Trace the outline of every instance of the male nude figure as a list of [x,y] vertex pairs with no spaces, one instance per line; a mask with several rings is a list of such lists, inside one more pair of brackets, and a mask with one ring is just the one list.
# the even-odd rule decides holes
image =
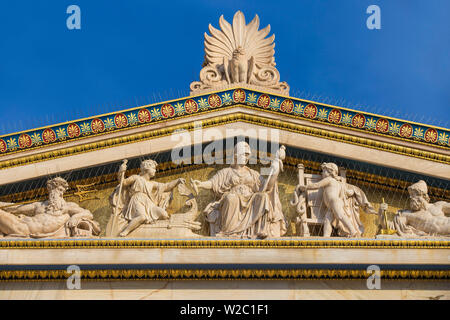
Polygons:
[[336,164],[332,163],[323,163],[321,166],[323,179],[316,183],[312,183],[305,186],[297,186],[303,192],[307,190],[313,190],[323,188],[323,202],[329,210],[329,214],[326,214],[324,226],[324,236],[327,237],[331,236],[333,220],[339,222],[347,229],[348,237],[357,237],[362,235],[361,231],[356,221],[352,221],[350,209],[346,204],[347,198],[351,195],[352,191],[347,189],[342,179],[338,174],[338,168]]
[[440,201],[433,203],[429,203],[430,199],[428,195],[428,189],[426,184],[422,179],[420,181],[408,187],[408,191],[410,198],[410,210],[402,210],[394,217],[394,226],[400,236],[406,236],[410,235],[415,236],[450,236],[450,203],[444,201]]
[[[65,201],[63,197],[64,192],[68,189],[68,183],[63,179],[58,177],[46,182],[49,194],[49,199],[45,201],[21,205],[15,205],[11,203],[0,203],[0,234],[11,237],[37,237],[35,238],[50,237],[59,234],[63,227],[72,228],[76,227],[82,219],[92,220],[93,216],[91,212],[82,208],[75,203]],[[97,223],[91,221],[94,228],[94,232],[98,234],[100,230]]]

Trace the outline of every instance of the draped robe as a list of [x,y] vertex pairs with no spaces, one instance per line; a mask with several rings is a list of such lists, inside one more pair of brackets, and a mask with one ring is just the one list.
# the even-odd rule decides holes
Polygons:
[[[367,213],[372,214],[377,214],[372,205],[368,200],[364,192],[357,186],[342,182],[341,182],[341,196],[343,200],[344,206],[344,210],[348,217],[355,230],[359,231],[361,235],[364,233],[364,227],[360,219],[360,209]],[[344,225],[340,220],[335,217],[332,223],[332,226],[338,229],[338,235],[344,237],[350,235],[350,232]]]
[[213,191],[219,200],[208,205],[205,211],[208,221],[214,222],[215,230],[210,234],[220,237],[254,238],[259,237],[279,237],[285,234],[287,229],[278,194],[278,188],[276,184],[272,189],[266,192],[259,192],[263,180],[258,172],[247,167],[243,167],[241,172],[237,169],[231,167],[222,169],[215,174],[209,181],[211,182]]
[[[167,208],[172,197],[172,192],[165,192],[166,184],[154,181],[150,181],[139,175],[135,175],[135,181],[130,186],[123,189],[121,195],[121,201],[118,201],[118,196],[119,187],[116,188],[110,199],[113,206],[119,206],[118,211],[121,212],[123,218],[129,221],[138,216],[144,216],[146,219],[146,223],[151,223],[160,219],[168,219],[169,217],[165,212],[166,207]],[[164,210],[157,210],[157,207],[164,209]]]

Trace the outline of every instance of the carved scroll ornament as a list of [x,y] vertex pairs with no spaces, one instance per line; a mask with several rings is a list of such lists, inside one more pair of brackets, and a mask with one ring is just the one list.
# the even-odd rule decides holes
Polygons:
[[274,35],[266,38],[270,31],[270,25],[263,29],[259,30],[259,18],[256,14],[254,18],[247,26],[244,15],[240,10],[234,16],[232,25],[227,22],[222,15],[220,18],[219,23],[221,30],[215,29],[210,23],[209,28],[211,35],[205,34],[205,60],[203,64],[203,68],[200,73],[200,81],[193,82],[190,87],[192,95],[206,90],[224,88],[238,84],[242,84],[247,86],[260,88],[288,95],[289,93],[289,85],[285,82],[280,82],[280,75],[278,71],[275,67],[274,48]]

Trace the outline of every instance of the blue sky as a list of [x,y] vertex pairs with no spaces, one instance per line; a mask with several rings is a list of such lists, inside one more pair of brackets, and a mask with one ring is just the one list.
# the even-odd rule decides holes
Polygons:
[[[203,35],[211,22],[218,29],[218,19],[222,13],[229,22],[237,10],[243,11],[248,22],[258,13],[262,28],[269,23],[276,36],[275,57],[282,81],[288,81],[293,96],[445,127],[449,127],[450,83],[450,18],[450,1],[374,0],[303,0],[291,1],[235,0],[173,1],[39,0],[17,0],[0,2],[0,134],[12,132],[188,95],[190,82],[198,79],[203,59]],[[66,7],[76,3],[81,9],[81,30],[68,30],[66,26]],[[366,8],[373,3],[381,8],[381,30],[369,30],[366,26]]]

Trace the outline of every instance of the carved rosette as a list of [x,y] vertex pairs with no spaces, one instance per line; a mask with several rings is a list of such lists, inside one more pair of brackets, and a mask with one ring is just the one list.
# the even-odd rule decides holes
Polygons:
[[232,26],[221,16],[219,20],[221,31],[209,25],[211,35],[205,34],[205,58],[204,67],[200,72],[200,81],[192,82],[190,86],[191,94],[198,94],[207,91],[227,88],[238,85],[270,91],[287,95],[289,94],[289,85],[285,82],[280,82],[280,74],[275,67],[274,50],[274,35],[266,38],[270,31],[270,25],[263,29],[259,30],[259,19],[257,15],[247,26],[243,13],[239,10],[234,16]]

